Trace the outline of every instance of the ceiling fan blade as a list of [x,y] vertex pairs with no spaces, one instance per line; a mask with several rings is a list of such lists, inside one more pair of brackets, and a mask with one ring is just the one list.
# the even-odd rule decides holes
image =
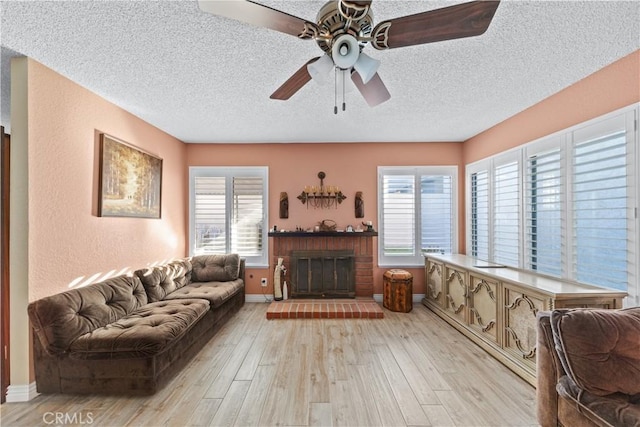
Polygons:
[[377,73],[371,78],[367,84],[364,83],[360,75],[356,70],[351,75],[352,80],[370,107],[374,107],[388,100],[391,96],[381,79],[378,73]]
[[318,60],[321,57],[315,57],[308,61],[299,69],[286,81],[269,97],[272,99],[283,100],[287,100],[312,79],[308,71],[307,66],[312,63]]
[[257,26],[267,28],[295,36],[304,39],[315,38],[318,34],[318,27],[316,24],[278,10],[247,0],[199,0],[198,3],[201,10],[215,15],[233,19]]
[[500,1],[474,1],[380,22],[374,29],[372,36],[372,45],[377,49],[388,49],[480,35],[486,31],[495,13]]

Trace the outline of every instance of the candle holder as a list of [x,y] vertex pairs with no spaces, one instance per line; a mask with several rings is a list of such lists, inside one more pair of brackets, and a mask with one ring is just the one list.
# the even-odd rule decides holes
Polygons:
[[336,207],[346,198],[338,186],[331,185],[325,186],[324,184],[325,172],[321,171],[317,175],[320,180],[320,186],[305,186],[303,191],[297,198],[308,207],[318,208],[322,209]]

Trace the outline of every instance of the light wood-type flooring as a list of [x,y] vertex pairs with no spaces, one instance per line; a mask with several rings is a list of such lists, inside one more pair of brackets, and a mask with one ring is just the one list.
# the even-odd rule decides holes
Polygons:
[[91,425],[96,426],[308,426],[419,426],[535,426],[535,390],[529,385],[420,304],[416,304],[411,313],[397,313],[385,310],[383,319],[306,319],[266,320],[267,304],[247,303],[202,350],[191,363],[162,390],[153,396],[144,398],[85,396],[41,395],[27,403],[6,403],[1,406],[1,426]]

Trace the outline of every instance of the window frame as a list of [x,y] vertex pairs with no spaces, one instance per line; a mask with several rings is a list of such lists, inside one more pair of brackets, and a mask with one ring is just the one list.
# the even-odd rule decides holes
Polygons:
[[[593,137],[604,129],[612,127],[611,122],[624,123],[627,153],[627,198],[628,204],[627,225],[628,229],[627,284],[626,292],[630,295],[625,299],[625,305],[640,305],[640,262],[636,259],[640,257],[640,220],[638,216],[638,204],[640,200],[640,158],[638,120],[640,113],[640,106],[636,104],[606,114],[562,130],[487,158],[465,165],[465,197],[467,209],[465,214],[466,234],[466,246],[470,252],[473,247],[472,224],[473,213],[471,180],[473,174],[487,170],[489,178],[489,217],[494,218],[494,197],[495,163],[505,156],[520,157],[520,227],[521,231],[520,254],[520,262],[517,268],[571,282],[577,282],[576,267],[573,263],[574,255],[573,221],[574,210],[572,197],[573,151],[574,143],[585,136]],[[560,149],[560,179],[562,183],[561,213],[562,231],[562,270],[560,278],[531,269],[529,239],[527,235],[527,199],[528,159],[534,154],[552,150],[555,146]],[[490,220],[489,243],[489,261],[494,262],[494,241],[492,225]]]
[[[379,227],[378,246],[378,267],[424,267],[424,256],[421,246],[422,241],[421,212],[421,193],[419,184],[421,176],[429,175],[436,176],[451,176],[451,247],[452,253],[458,253],[458,195],[459,191],[458,176],[458,165],[445,165],[443,166],[378,166],[377,170],[378,220]],[[384,223],[383,214],[384,208],[383,179],[384,175],[412,175],[414,179],[416,196],[414,203],[416,222],[414,233],[415,240],[414,245],[415,255],[405,256],[390,256],[384,254]]]
[[[247,267],[267,268],[269,256],[268,231],[269,202],[268,195],[269,191],[268,172],[268,166],[189,166],[189,173],[189,256],[194,256],[196,243],[195,234],[195,181],[197,177],[224,177],[226,181],[226,188],[232,188],[232,179],[235,177],[260,177],[263,181],[262,204],[262,220],[263,224],[261,237],[263,242],[261,255],[257,256],[248,256],[240,254],[245,260]],[[231,227],[229,222],[232,218],[231,208],[228,204],[228,197],[225,204],[226,218],[226,223],[225,225],[228,231]],[[229,249],[229,240],[230,234],[227,232],[227,241],[226,245]],[[227,181],[231,179],[231,184]]]

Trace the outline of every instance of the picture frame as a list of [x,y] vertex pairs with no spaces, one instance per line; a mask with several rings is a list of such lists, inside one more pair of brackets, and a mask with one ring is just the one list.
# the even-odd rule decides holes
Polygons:
[[161,218],[162,176],[162,159],[107,134],[101,133],[100,140],[98,217],[112,217]]

